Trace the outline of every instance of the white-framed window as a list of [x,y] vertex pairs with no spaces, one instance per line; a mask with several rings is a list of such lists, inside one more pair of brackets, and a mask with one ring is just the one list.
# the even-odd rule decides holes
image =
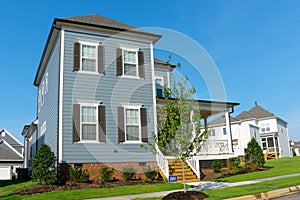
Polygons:
[[48,91],[48,72],[46,72],[45,77],[45,95]]
[[209,132],[210,137],[211,136],[215,136],[215,129],[211,129]]
[[80,49],[81,54],[81,58],[80,69],[81,71],[90,72],[97,72],[97,44],[89,43],[82,42],[80,46],[81,46],[81,51]]
[[125,120],[124,118],[125,126],[125,142],[141,142],[141,130],[140,111],[140,107],[136,106],[126,106],[128,107],[124,107],[124,114]]
[[261,132],[266,132],[270,131],[270,124],[268,123],[264,124],[261,124]]
[[157,97],[161,97],[165,96],[163,94],[164,85],[164,81],[163,77],[160,77],[156,76],[155,79],[156,95]]
[[41,88],[41,106],[43,106],[45,101],[45,83],[43,80]]
[[42,96],[41,98],[42,91],[41,93],[41,88],[39,88],[38,93],[38,113],[40,111],[41,105],[41,100]]
[[135,50],[123,49],[123,75],[126,76],[132,76],[137,77],[139,76],[138,71],[138,55],[137,50]]
[[227,131],[226,127],[223,127],[223,135],[227,135]]
[[98,141],[98,113],[98,107],[97,105],[89,104],[81,104],[80,107],[80,130],[81,128],[80,135],[81,141]]

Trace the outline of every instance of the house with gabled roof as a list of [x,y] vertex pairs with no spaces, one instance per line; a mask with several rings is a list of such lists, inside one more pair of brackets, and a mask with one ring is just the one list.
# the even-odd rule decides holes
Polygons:
[[23,159],[24,148],[23,144],[14,137],[10,132],[3,128],[0,132],[0,180],[7,180],[11,179],[11,175],[16,175],[17,169],[23,167],[23,163],[24,157]]
[[[91,179],[95,178],[100,166],[107,165],[121,171],[124,166],[131,165],[141,172],[146,165],[159,168],[163,176],[167,178],[172,174],[168,169],[173,158],[168,157],[159,152],[156,156],[139,145],[154,141],[151,137],[152,133],[156,133],[157,116],[156,109],[163,104],[157,103],[156,98],[164,98],[163,93],[164,87],[170,87],[170,75],[175,67],[153,57],[153,46],[162,36],[139,29],[132,26],[95,14],[93,15],[54,19],[35,78],[34,83],[38,91],[37,119],[32,123],[24,127],[22,134],[27,142],[26,165],[30,168],[32,158],[37,148],[43,143],[49,145],[56,156],[58,167],[62,176],[67,175],[68,167],[81,166],[89,170],[91,175]],[[200,160],[203,156],[210,157],[229,157],[232,153],[230,135],[230,125],[227,119],[228,136],[226,141],[222,141],[222,152],[209,150],[217,143],[207,143],[203,153],[185,163],[191,168],[191,177],[200,180]],[[228,119],[230,110],[240,103],[204,101],[198,100],[195,106],[199,107],[205,124],[210,116],[225,112]],[[113,175],[119,180],[121,174],[117,172]]]
[[[256,103],[256,105],[248,111],[244,111],[239,114],[235,117],[230,118],[231,123],[232,135],[232,143],[234,152],[236,156],[244,156],[247,146],[247,144],[254,136],[262,148],[265,153],[273,153],[278,157],[291,157],[290,149],[287,122],[274,114],[265,109]],[[221,116],[210,122],[209,126],[211,130],[210,131],[210,137],[215,137],[222,138],[224,134],[225,134],[223,130],[224,124],[224,116]]]

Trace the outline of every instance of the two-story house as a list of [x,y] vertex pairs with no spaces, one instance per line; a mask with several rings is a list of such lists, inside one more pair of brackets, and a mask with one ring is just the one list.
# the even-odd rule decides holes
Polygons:
[[[290,157],[290,151],[288,131],[287,127],[288,123],[282,119],[258,105],[257,104],[248,111],[244,111],[239,114],[235,117],[230,118],[231,123],[232,135],[232,139],[233,149],[236,156],[244,156],[247,145],[250,140],[254,137],[262,147],[264,153],[275,153],[276,157]],[[227,133],[224,130],[225,123],[224,116],[221,116],[216,119],[210,122],[210,138],[219,137],[217,138],[222,138]]]
[[[38,88],[37,113],[37,120],[30,125],[24,127],[23,133],[29,146],[25,157],[28,158],[27,167],[30,167],[30,163],[38,146],[42,143],[48,144],[54,152],[62,175],[69,166],[80,165],[92,172],[98,172],[99,167],[104,164],[121,171],[123,167],[130,164],[140,171],[146,165],[157,166],[160,161],[167,160],[162,157],[157,157],[139,146],[152,141],[151,136],[156,130],[157,119],[156,112],[156,97],[163,97],[163,86],[170,87],[170,74],[175,66],[168,66],[164,61],[153,58],[153,46],[162,36],[154,34],[99,15],[88,15],[54,20],[33,84]],[[227,111],[238,103],[199,101],[199,105],[202,109],[205,122],[210,115]]]

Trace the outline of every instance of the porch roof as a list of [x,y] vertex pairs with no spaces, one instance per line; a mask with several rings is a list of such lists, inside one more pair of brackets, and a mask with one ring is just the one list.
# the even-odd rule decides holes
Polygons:
[[[218,101],[200,100],[194,100],[194,106],[198,107],[200,109],[200,113],[202,118],[207,118],[214,115],[228,111],[229,109],[233,109],[236,106],[240,105],[240,103],[234,102],[224,102]],[[165,104],[166,101],[164,97],[157,97],[158,99],[157,105],[159,106]],[[173,100],[175,100],[174,98]]]

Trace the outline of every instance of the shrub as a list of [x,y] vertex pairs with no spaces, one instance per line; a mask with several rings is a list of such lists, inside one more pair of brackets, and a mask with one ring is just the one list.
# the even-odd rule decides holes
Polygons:
[[144,171],[144,173],[148,179],[153,180],[155,180],[157,173],[156,169],[151,168],[148,164],[147,168],[146,166],[143,171]]
[[134,166],[128,165],[130,166],[125,166],[123,169],[123,180],[126,181],[134,178],[136,171],[133,167]]
[[70,180],[73,183],[83,183],[88,181],[89,179],[89,174],[87,170],[86,169],[82,169],[82,167],[75,166],[74,168],[70,168],[69,172]]
[[46,185],[53,184],[57,181],[56,156],[55,158],[54,152],[52,152],[50,147],[49,146],[45,144],[41,144],[41,145],[38,149],[33,159],[32,166],[32,177],[33,181],[37,181],[40,184]]
[[227,165],[230,170],[232,173],[236,173],[237,169],[238,170],[240,163],[240,159],[237,157],[231,157],[233,158],[229,158],[227,161]]
[[102,182],[106,182],[110,181],[114,172],[114,169],[112,168],[110,169],[106,166],[101,166],[99,170],[101,179]]
[[247,144],[247,148],[245,156],[245,165],[250,168],[255,169],[258,167],[262,167],[263,166],[265,162],[264,159],[264,155],[262,149],[258,143],[255,138],[252,138],[250,142]]
[[217,159],[213,161],[212,166],[213,169],[215,173],[219,173],[221,168],[223,167],[223,163],[222,160],[218,159]]

